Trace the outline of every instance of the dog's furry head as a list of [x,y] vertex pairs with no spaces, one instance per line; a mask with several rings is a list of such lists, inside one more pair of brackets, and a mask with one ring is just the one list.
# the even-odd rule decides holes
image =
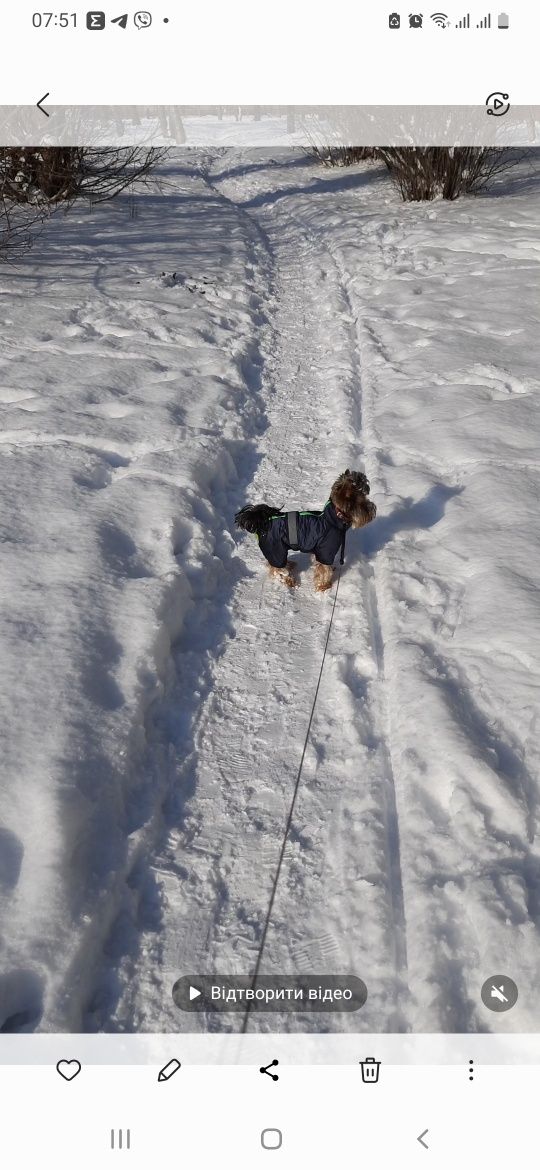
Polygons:
[[346,469],[333,484],[330,493],[330,498],[335,507],[343,516],[352,528],[360,528],[372,521],[376,515],[376,506],[368,497],[370,490],[369,482],[363,473]]

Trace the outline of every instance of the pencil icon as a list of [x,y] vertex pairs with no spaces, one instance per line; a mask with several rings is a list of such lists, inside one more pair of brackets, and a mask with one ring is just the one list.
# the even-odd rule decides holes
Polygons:
[[158,1075],[158,1082],[168,1081],[181,1067],[181,1063],[176,1059],[171,1059],[160,1071]]

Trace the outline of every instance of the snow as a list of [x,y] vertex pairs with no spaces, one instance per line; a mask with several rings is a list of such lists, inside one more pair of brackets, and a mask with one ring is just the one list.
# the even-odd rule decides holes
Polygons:
[[[374,525],[349,537],[326,657],[260,972],[355,972],[368,985],[368,1001],[359,1015],[250,1015],[250,1031],[533,1031],[539,958],[538,737],[540,551],[538,511],[540,168],[537,155],[497,183],[490,194],[449,204],[402,204],[379,165],[326,171],[301,151],[175,151],[164,168],[161,190],[56,217],[19,268],[0,270],[0,412],[2,584],[2,825],[0,829],[0,1021],[6,1031],[236,1031],[241,1016],[179,1016],[170,991],[179,974],[254,972],[319,674],[335,595],[312,592],[308,557],[299,556],[301,588],[292,593],[268,578],[254,539],[234,530],[233,513],[246,501],[305,508],[322,506],[337,474],[347,466],[366,469],[379,514]],[[521,997],[512,1012],[492,1015],[480,1002],[481,983],[501,970],[517,980]]]

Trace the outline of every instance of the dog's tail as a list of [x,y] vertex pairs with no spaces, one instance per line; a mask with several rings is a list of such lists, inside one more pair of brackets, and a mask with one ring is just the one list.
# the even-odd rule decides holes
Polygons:
[[250,533],[258,535],[265,535],[268,530],[272,517],[283,514],[280,508],[273,508],[265,504],[260,504],[256,505],[247,505],[235,514],[235,522],[236,526]]

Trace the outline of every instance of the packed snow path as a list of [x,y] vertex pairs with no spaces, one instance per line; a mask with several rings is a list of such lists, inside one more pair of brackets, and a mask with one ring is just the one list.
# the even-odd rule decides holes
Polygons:
[[[131,220],[122,205],[106,206],[59,228],[2,287],[6,347],[0,391],[5,417],[0,449],[13,502],[4,508],[4,734],[9,731],[0,891],[4,899],[0,1015],[6,1029],[239,1030],[242,1016],[182,1017],[171,1001],[171,986],[179,974],[253,972],[317,681],[333,597],[312,592],[309,560],[299,556],[301,586],[294,593],[269,580],[255,541],[232,530],[234,511],[247,500],[301,508],[322,507],[333,479],[346,466],[366,468],[380,516],[364,533],[351,533],[303,774],[263,959],[262,972],[355,972],[368,983],[368,1003],[359,1015],[250,1015],[250,1030],[533,1030],[540,915],[540,852],[537,845],[540,540],[538,459],[538,175],[518,175],[496,196],[451,205],[402,206],[378,166],[329,173],[301,154],[229,154],[172,159],[163,196],[140,197]],[[487,1014],[478,997],[483,979],[502,970],[518,979],[521,1000],[507,1017]]]
[[[180,886],[175,872],[165,885],[171,925],[164,967],[174,972],[180,954],[189,956],[189,970],[253,973],[324,648],[332,598],[313,594],[310,558],[301,558],[301,586],[294,594],[270,581],[254,541],[239,545],[253,574],[236,586],[230,609],[234,631],[213,671],[211,693],[197,721],[197,774],[188,830],[171,836],[167,855],[187,868],[186,881]],[[362,566],[349,538],[351,568],[336,615],[282,874],[261,972],[361,971],[372,991],[363,1027],[402,1028],[406,998],[406,953],[397,814],[382,677],[383,661],[375,590],[369,566]],[[264,372],[267,427],[259,443],[260,461],[249,489],[249,499],[321,507],[335,476],[346,465],[363,465],[362,445],[343,440],[361,425],[358,357],[350,306],[335,264],[324,248],[317,248],[292,218],[283,227],[260,215],[252,217],[260,224],[272,264],[272,281],[265,298],[271,332]],[[186,1028],[238,1027],[238,1019],[188,1017]],[[332,1018],[295,1015],[294,1027],[332,1026]],[[257,1017],[254,1027],[291,1027],[291,1017]],[[358,1028],[358,1019],[348,1016],[348,1027]]]

